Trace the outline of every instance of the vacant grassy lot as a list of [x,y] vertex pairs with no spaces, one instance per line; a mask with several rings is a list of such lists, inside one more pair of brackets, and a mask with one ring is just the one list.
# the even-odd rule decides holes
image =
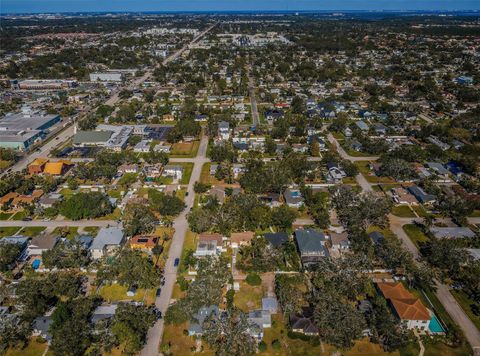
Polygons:
[[240,290],[235,292],[234,299],[234,304],[240,309],[245,312],[256,310],[261,308],[261,301],[264,294],[263,289],[261,285],[257,286],[251,286],[245,282],[241,281],[240,284]]
[[30,227],[24,227],[20,232],[21,235],[30,236],[32,237],[38,235],[46,229],[46,227],[38,226],[34,226]]
[[196,157],[200,142],[199,140],[194,140],[196,141],[188,142],[181,142],[173,144],[171,148],[170,157],[175,158],[179,158],[183,157],[187,158],[191,158]]
[[392,214],[401,217],[405,217],[407,218],[412,217],[412,218],[416,216],[408,205],[397,205],[399,206],[394,206],[392,209]]
[[73,239],[78,233],[78,227],[57,227],[53,232],[53,234],[57,234],[68,239]]
[[403,229],[405,232],[416,246],[419,247],[421,243],[428,241],[428,238],[419,227],[413,224],[408,224],[403,226]]
[[18,227],[0,227],[0,237],[10,236],[15,234],[16,232],[20,230],[20,228]]
[[[46,342],[38,342],[36,338],[32,338],[29,342],[26,346],[26,347],[22,349],[20,348],[11,348],[7,350],[6,355],[9,356],[42,356],[45,351],[46,347],[48,346]],[[49,352],[46,354],[48,355],[51,353]]]
[[99,291],[101,297],[108,302],[127,301],[142,301],[146,304],[149,305],[153,303],[155,299],[155,289],[149,290],[141,289],[137,289],[136,294],[132,297],[127,296],[128,287],[118,284],[104,285]]
[[16,220],[18,221],[23,219],[27,217],[28,215],[25,211],[22,211],[15,213],[11,219],[12,220]]
[[370,162],[368,161],[358,161],[354,163],[357,167],[360,173],[362,173],[368,182],[372,183],[376,183],[389,184],[396,183],[394,182],[396,181],[389,177],[378,177],[374,175],[373,171],[370,170],[369,166]]

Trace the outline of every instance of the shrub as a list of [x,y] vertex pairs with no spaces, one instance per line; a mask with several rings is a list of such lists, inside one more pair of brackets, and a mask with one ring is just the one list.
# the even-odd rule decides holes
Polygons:
[[266,352],[267,350],[267,345],[263,340],[259,343],[258,348],[259,352]]
[[259,275],[255,273],[252,273],[247,275],[246,280],[247,283],[252,286],[256,286],[260,285],[262,281]]
[[272,347],[273,349],[278,350],[281,348],[281,344],[279,340],[277,339],[276,339],[272,341]]

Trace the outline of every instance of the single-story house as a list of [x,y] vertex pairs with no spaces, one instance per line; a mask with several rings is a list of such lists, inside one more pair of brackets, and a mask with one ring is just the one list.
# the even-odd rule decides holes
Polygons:
[[434,203],[436,199],[435,195],[428,194],[420,187],[415,185],[407,188],[408,191],[413,195],[414,195],[417,200],[421,203],[427,204]]
[[41,236],[36,236],[32,238],[28,247],[27,252],[28,256],[40,256],[43,252],[48,251],[54,248],[59,241],[58,237],[54,235],[43,235]]
[[264,297],[266,298],[262,298],[262,310],[267,311],[271,314],[276,314],[278,311],[278,302],[276,298],[274,297]]
[[93,312],[91,318],[91,322],[94,324],[102,320],[109,319],[113,318],[115,314],[118,307],[118,304],[108,304],[106,305],[101,305],[96,308]]
[[308,308],[302,308],[302,312],[299,314],[290,314],[289,319],[290,326],[293,332],[299,333],[310,336],[317,336],[319,332],[318,327],[314,323],[313,312],[312,308],[306,307]]
[[283,195],[285,199],[286,203],[289,207],[298,208],[302,207],[304,203],[304,202],[303,198],[299,189],[291,188],[287,188],[284,193]]
[[392,188],[391,191],[392,195],[392,199],[398,204],[411,204],[415,205],[419,203],[418,202],[416,198],[405,189],[403,187],[399,187],[397,188]]
[[136,235],[131,238],[128,243],[131,249],[135,249],[148,252],[151,252],[156,245],[158,244],[159,238],[158,236],[150,235]]
[[450,238],[454,239],[463,238],[472,238],[476,236],[476,235],[470,228],[466,227],[432,227],[431,226],[430,231],[434,236],[436,238]]
[[98,259],[116,250],[121,246],[124,241],[125,237],[123,230],[121,228],[113,227],[108,227],[106,228],[101,228],[98,233],[91,246],[90,247],[91,254],[93,259]]
[[287,242],[289,238],[287,233],[285,232],[278,232],[274,233],[266,233],[264,236],[267,241],[274,247],[278,247],[282,245],[283,243]]
[[188,332],[189,336],[200,335],[200,337],[203,333],[203,328],[202,326],[206,318],[212,315],[217,316],[221,313],[217,305],[211,305],[207,307],[205,306],[200,308],[197,313],[192,315],[190,324],[188,328]]
[[241,246],[249,245],[254,237],[255,233],[251,231],[245,231],[247,232],[232,233],[230,239],[232,249],[233,248],[237,248]]

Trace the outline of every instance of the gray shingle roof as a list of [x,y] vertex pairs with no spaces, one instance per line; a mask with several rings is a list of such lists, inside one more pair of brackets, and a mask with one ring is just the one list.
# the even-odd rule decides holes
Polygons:
[[93,242],[90,247],[90,249],[95,250],[99,250],[103,249],[107,245],[113,246],[114,245],[120,245],[123,239],[124,235],[122,228],[112,227],[108,228],[101,228]]
[[303,230],[295,230],[295,237],[297,241],[298,246],[301,252],[322,252],[326,253],[326,250],[323,244],[325,240],[325,235],[321,232],[316,231],[311,229],[307,229]]

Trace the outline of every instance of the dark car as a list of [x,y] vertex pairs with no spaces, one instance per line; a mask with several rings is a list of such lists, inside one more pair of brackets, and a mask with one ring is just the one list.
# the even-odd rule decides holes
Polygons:
[[21,220],[23,221],[32,221],[32,218],[30,217],[26,217]]
[[157,319],[162,319],[162,312],[158,310],[157,309],[156,314]]
[[158,288],[156,291],[156,296],[159,297],[161,293],[161,288]]
[[177,267],[179,264],[179,258],[176,258],[174,261],[174,267]]

